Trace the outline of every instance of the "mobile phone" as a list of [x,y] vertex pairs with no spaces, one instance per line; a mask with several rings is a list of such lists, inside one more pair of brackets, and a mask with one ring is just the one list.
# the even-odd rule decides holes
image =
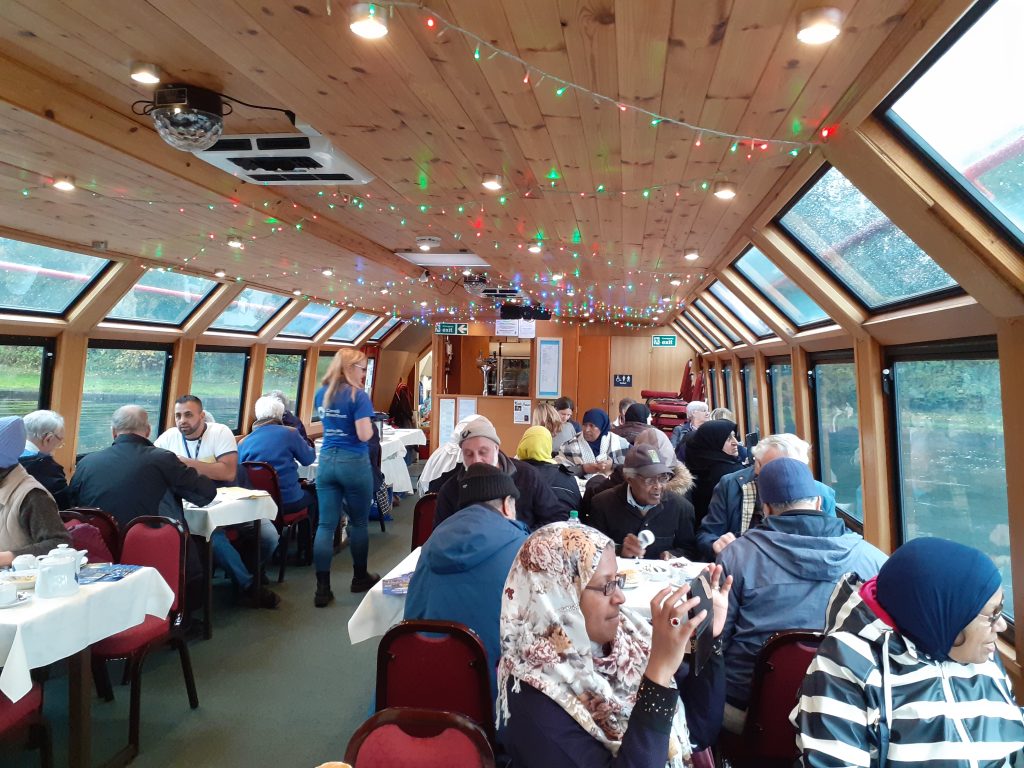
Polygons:
[[712,624],[713,614],[712,590],[705,574],[701,573],[690,582],[689,598],[699,598],[699,603],[690,610],[689,615],[691,619],[697,616],[702,610],[707,612],[705,617],[694,631],[691,637],[689,650],[694,673],[699,675],[712,654],[713,642]]

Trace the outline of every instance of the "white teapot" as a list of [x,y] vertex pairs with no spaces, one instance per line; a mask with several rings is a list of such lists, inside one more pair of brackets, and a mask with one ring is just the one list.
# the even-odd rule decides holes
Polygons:
[[24,554],[13,558],[12,565],[15,571],[26,571],[35,570],[38,565],[38,560],[34,555],[28,554]]
[[76,561],[76,574],[88,561],[87,554],[89,550],[77,550],[72,548],[67,544],[60,544],[55,548],[50,550],[45,557],[49,557],[71,555],[75,557]]
[[49,598],[62,597],[74,594],[80,588],[76,579],[77,565],[77,559],[75,550],[71,550],[64,553],[48,555],[39,559],[39,569],[36,584],[36,595],[40,598]]

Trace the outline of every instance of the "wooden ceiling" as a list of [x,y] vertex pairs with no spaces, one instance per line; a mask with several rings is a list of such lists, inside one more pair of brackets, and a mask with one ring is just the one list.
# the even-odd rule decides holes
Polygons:
[[[861,82],[871,61],[896,57],[900,24],[939,0],[828,0],[846,13],[843,35],[829,46],[807,47],[796,40],[796,16],[816,2],[769,0],[427,0],[426,7],[486,40],[478,60],[472,39],[439,23],[429,29],[423,9],[395,9],[387,38],[371,42],[351,34],[346,0],[218,0],[6,0],[0,8],[0,227],[80,245],[106,240],[109,252],[154,260],[206,275],[221,267],[255,285],[410,316],[473,312],[457,271],[435,270],[430,283],[416,281],[419,270],[392,254],[413,248],[416,235],[439,235],[444,250],[470,249],[491,264],[490,282],[520,281],[533,298],[548,305],[553,273],[575,292],[560,307],[569,316],[594,307],[601,319],[650,317],[661,300],[689,295],[748,227],[748,219],[792,165],[810,161],[808,149],[793,158],[790,145],[770,143],[767,149],[701,134],[592,98],[586,90],[697,126],[772,140],[817,140],[819,126],[842,117],[874,83]],[[292,110],[377,177],[361,187],[259,187],[245,183],[161,142],[148,117],[133,114],[132,103],[153,93],[128,79],[129,62],[154,62],[173,80],[211,88],[245,101]],[[237,106],[225,120],[225,134],[295,131],[282,115]],[[724,203],[701,186],[716,180],[734,181],[740,194]],[[504,198],[481,189],[481,175],[492,170],[505,176]],[[76,177],[79,189],[65,194],[46,187],[47,180],[66,173]],[[248,239],[245,251],[230,251],[223,242],[230,231]],[[585,88],[556,94],[557,85],[540,70]],[[488,47],[488,43],[536,67],[524,83],[525,67]],[[698,262],[683,261],[684,248],[700,250]],[[535,256],[525,248],[540,236],[544,250]]]

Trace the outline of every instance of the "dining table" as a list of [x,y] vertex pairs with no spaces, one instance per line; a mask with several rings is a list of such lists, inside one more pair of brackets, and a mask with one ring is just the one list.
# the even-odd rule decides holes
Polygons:
[[[422,429],[396,429],[385,427],[381,440],[381,470],[386,484],[390,485],[394,493],[412,493],[413,486],[405,459],[407,448],[424,445],[428,442]],[[317,460],[305,467],[299,465],[298,474],[300,478],[310,481],[315,481],[318,469],[319,456],[323,439],[315,441]]]
[[155,568],[140,567],[116,581],[103,581],[82,585],[72,594],[64,597],[40,598],[32,591],[23,592],[23,601],[0,610],[0,692],[13,702],[29,693],[32,683],[30,671],[65,659],[69,660],[69,765],[73,768],[87,768],[91,761],[91,645],[143,622],[146,616],[166,617],[173,603],[174,593]]

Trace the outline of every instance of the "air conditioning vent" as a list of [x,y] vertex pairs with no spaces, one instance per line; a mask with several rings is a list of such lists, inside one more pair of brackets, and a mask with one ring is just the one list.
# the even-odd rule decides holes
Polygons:
[[257,138],[256,141],[257,148],[261,150],[310,150],[310,139],[306,136],[302,135],[300,136],[287,136],[264,138]]
[[369,172],[332,146],[325,137],[290,134],[265,134],[223,137],[209,149],[195,153],[197,157],[247,182],[268,185],[351,185],[368,183],[374,178]]
[[316,161],[309,157],[231,157],[227,159],[243,170],[249,172],[257,171],[280,172],[288,172],[300,169],[312,169],[322,167]]

